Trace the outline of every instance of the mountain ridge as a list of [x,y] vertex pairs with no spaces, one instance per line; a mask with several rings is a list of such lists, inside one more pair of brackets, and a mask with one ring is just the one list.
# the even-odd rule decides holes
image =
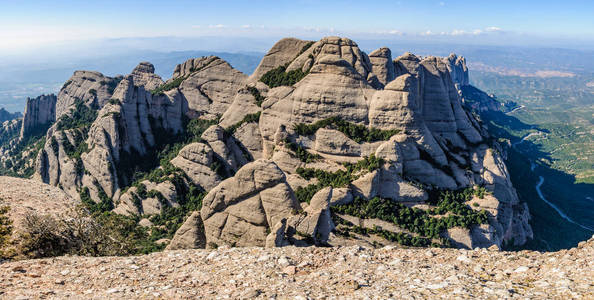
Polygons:
[[[217,57],[191,59],[177,66],[171,79],[163,82],[150,63],[140,63],[128,76],[109,78],[97,72],[77,71],[63,87],[55,100],[55,122],[47,132],[44,145],[37,152],[34,178],[61,188],[72,197],[91,205],[151,221],[168,210],[180,210],[184,219],[190,212],[187,203],[200,200],[201,223],[193,216],[184,227],[198,226],[206,239],[200,242],[190,239],[189,245],[207,247],[226,245],[247,246],[316,245],[357,243],[454,246],[470,248],[522,244],[532,236],[527,206],[519,202],[501,155],[503,149],[491,140],[483,127],[465,106],[462,87],[468,86],[468,70],[462,57],[418,57],[408,53],[393,60],[389,49],[381,48],[368,55],[348,38],[328,37],[316,42],[287,39],[280,40],[263,59],[254,73],[249,76],[233,69],[228,63]],[[361,219],[376,219],[406,228],[405,232],[363,227],[346,220],[336,213],[342,205],[357,209],[373,204],[389,206],[387,214],[357,215]],[[492,98],[475,102],[478,108],[499,109]],[[316,124],[325,124],[305,134],[297,129]],[[169,238],[189,240],[180,233]],[[401,220],[396,217],[399,212],[409,215]],[[181,226],[179,220],[170,230]]]

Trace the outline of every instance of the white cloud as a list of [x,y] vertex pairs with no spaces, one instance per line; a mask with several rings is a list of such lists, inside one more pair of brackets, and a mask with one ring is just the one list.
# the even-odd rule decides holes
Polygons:
[[466,35],[467,33],[466,31],[462,30],[453,30],[449,35],[457,36],[462,35]]
[[248,24],[240,26],[245,29],[249,29],[253,27],[250,25],[246,25]]
[[216,24],[214,25],[209,25],[208,28],[214,29],[218,29],[224,28],[228,27],[222,24]]
[[501,28],[493,26],[489,27],[488,26],[485,30],[485,31],[490,32],[502,32],[503,30]]

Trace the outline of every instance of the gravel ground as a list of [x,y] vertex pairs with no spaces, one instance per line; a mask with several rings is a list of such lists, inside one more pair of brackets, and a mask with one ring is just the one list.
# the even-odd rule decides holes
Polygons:
[[503,252],[486,250],[426,249],[399,249],[391,247],[368,249],[357,246],[329,248],[220,248],[216,250],[189,250],[169,251],[134,257],[65,257],[0,263],[0,299],[68,298],[77,299],[178,299],[196,298],[219,299],[257,298],[264,299],[366,299],[426,299],[444,298],[501,299],[511,298],[550,299],[594,299],[594,237],[573,249],[549,253],[527,251],[515,252]]

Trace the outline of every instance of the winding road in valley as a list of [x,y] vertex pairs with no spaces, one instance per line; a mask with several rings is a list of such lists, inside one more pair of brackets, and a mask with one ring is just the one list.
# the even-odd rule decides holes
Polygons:
[[522,143],[526,140],[532,136],[540,135],[543,133],[540,131],[536,131],[538,132],[532,132],[523,137],[522,139],[518,141],[513,143],[512,146],[513,147],[515,148],[518,145]]
[[571,223],[581,227],[581,228],[594,232],[594,229],[576,222],[564,213],[561,209],[551,202],[546,199],[543,194],[541,190],[541,187],[545,180],[543,176],[539,176],[539,181],[536,186],[536,190],[540,198],[546,203],[550,206],[564,219]]

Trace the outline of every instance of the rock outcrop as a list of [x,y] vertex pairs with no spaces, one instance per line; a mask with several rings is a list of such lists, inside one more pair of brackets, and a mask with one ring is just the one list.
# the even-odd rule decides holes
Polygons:
[[257,81],[267,72],[275,68],[286,65],[295,59],[298,55],[302,54],[304,47],[311,46],[311,42],[301,40],[294,38],[284,38],[277,42],[268,52],[263,58],[259,65],[250,77],[250,81]]
[[206,115],[213,118],[218,115],[222,115],[232,103],[238,90],[244,86],[247,79],[246,75],[234,69],[225,61],[215,56],[209,56],[196,59],[191,59],[180,65],[176,66],[172,80],[180,78],[185,78],[180,86],[180,90],[187,102],[188,109],[193,115],[198,116]]
[[271,161],[263,160],[258,160],[246,165],[237,172],[235,176],[224,181],[215,188],[204,198],[202,208],[200,212],[204,223],[207,245],[265,246],[268,234],[276,224],[296,213],[301,207],[296,200],[292,190],[286,182],[284,173]]
[[[352,40],[339,37],[327,37],[315,42],[286,38],[274,45],[251,77],[243,74],[218,57],[213,56],[190,59],[175,68],[172,78],[164,82],[156,75],[151,63],[141,62],[129,75],[112,79],[95,72],[76,72],[57,97],[56,115],[67,117],[96,113],[94,120],[67,128],[54,126],[48,131],[46,144],[38,155],[36,177],[55,186],[61,186],[72,198],[87,190],[92,200],[108,197],[113,201],[118,213],[148,216],[159,214],[167,207],[183,208],[189,190],[206,194],[199,214],[194,213],[174,238],[175,247],[227,245],[248,246],[392,244],[408,239],[410,245],[451,244],[466,248],[500,246],[511,241],[520,245],[532,237],[527,208],[518,199],[498,149],[463,100],[464,90],[470,86],[464,57],[418,57],[408,52],[394,59],[389,48],[381,48],[368,55]],[[337,207],[379,198],[417,209],[433,219],[440,191],[468,191],[483,189],[487,196],[474,199],[472,210],[485,212],[474,219],[444,224],[439,236],[434,232],[405,230],[406,225],[379,219],[335,213]],[[385,228],[378,233],[352,239],[343,232],[354,224],[371,231]],[[266,74],[275,74],[277,82],[260,79]],[[92,111],[87,114],[72,111],[81,108],[81,103]],[[145,176],[139,179],[134,173],[142,166]],[[470,200],[465,200],[464,207],[469,209]],[[153,166],[155,175],[147,176]]]
[[20,137],[22,139],[28,135],[47,130],[50,124],[56,120],[56,107],[57,97],[52,94],[50,95],[42,95],[36,98],[27,98],[23,119],[23,123],[21,128]]
[[121,77],[110,78],[98,72],[86,71],[75,71],[73,75],[63,86],[58,94],[55,111],[57,120],[64,114],[68,112],[69,108],[77,101],[81,101],[89,106],[102,107],[109,100],[121,78]]
[[458,57],[456,54],[452,53],[446,58],[444,58],[444,61],[447,65],[448,70],[451,75],[453,83],[458,87],[458,89],[462,86],[469,85],[469,80],[468,69],[466,65],[466,60],[463,56]]

